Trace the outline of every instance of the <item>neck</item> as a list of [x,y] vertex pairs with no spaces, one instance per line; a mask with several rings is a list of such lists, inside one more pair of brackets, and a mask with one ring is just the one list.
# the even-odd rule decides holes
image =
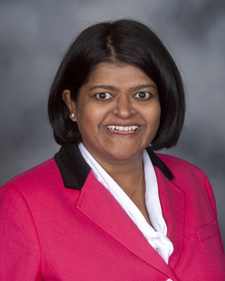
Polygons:
[[143,152],[141,152],[128,159],[117,159],[104,155],[104,157],[100,154],[92,153],[84,146],[92,156],[101,166],[115,181],[127,194],[129,197],[131,194],[143,173],[144,169],[143,168]]
[[96,160],[105,170],[117,183],[129,197],[132,194],[134,190],[134,186],[136,186],[144,171],[142,155],[138,156],[140,157],[136,157],[136,159],[132,159],[132,161],[122,162],[122,161],[116,164]]

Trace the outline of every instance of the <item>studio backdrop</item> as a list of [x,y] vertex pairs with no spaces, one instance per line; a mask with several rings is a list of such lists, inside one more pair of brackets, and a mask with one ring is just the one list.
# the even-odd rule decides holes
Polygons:
[[225,0],[137,0],[114,0],[109,1],[97,0],[68,1],[52,0],[45,1],[33,0],[0,0],[0,83],[1,87],[0,104],[0,186],[16,175],[50,158],[58,151],[59,147],[55,144],[47,116],[47,103],[49,88],[60,61],[70,43],[79,32],[88,26],[100,21],[127,18],[139,20],[151,27],[159,36],[172,54],[182,74],[187,97],[187,113],[183,133],[177,147],[169,151],[162,151],[187,160],[200,167],[207,175],[214,189],[218,210],[219,221],[223,239],[225,244],[225,209],[224,205],[225,193],[225,86]]

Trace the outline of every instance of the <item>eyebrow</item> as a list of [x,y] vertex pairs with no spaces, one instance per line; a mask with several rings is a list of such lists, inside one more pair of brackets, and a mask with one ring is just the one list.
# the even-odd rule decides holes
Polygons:
[[113,86],[107,85],[95,85],[97,86],[93,86],[88,90],[92,90],[100,88],[108,90],[116,90],[117,88]]
[[[92,86],[89,90],[100,89],[98,88],[109,90],[115,91],[118,90],[116,87],[109,85],[94,85],[96,86]],[[147,88],[151,88],[149,87],[156,89],[157,91],[157,87],[155,85],[151,84],[141,84],[143,85],[134,86],[136,87],[131,87],[130,90],[139,90]]]
[[142,84],[144,85],[139,85],[131,88],[131,90],[140,90],[146,88],[153,88],[157,90],[157,87],[155,85],[151,84]]

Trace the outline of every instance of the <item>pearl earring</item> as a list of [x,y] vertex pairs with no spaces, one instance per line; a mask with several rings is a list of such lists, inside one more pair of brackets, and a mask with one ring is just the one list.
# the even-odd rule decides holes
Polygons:
[[71,117],[74,118],[75,116],[74,112],[73,114],[72,112]]

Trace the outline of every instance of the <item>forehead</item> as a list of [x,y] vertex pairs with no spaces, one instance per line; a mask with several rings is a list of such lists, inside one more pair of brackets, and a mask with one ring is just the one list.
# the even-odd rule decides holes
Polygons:
[[124,84],[126,83],[131,85],[133,84],[146,83],[150,83],[150,82],[155,84],[151,78],[140,68],[134,65],[127,64],[123,63],[114,63],[102,62],[104,63],[99,63],[91,73],[87,84],[100,84],[104,83],[109,84]]

